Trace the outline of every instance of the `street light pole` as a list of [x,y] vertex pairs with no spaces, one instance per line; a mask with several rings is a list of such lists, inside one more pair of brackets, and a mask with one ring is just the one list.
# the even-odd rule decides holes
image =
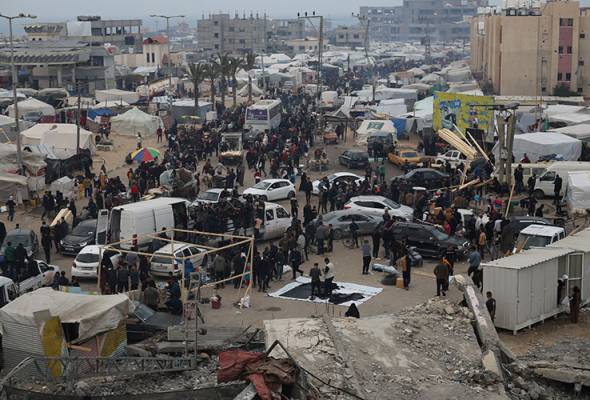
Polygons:
[[15,120],[15,128],[17,140],[16,147],[17,145],[17,163],[19,174],[24,175],[24,170],[22,156],[20,129],[18,107],[17,86],[18,80],[14,58],[14,52],[13,35],[12,22],[14,19],[27,18],[33,19],[37,17],[33,15],[21,13],[15,16],[7,16],[0,13],[0,17],[8,20],[9,24],[10,55],[11,72],[12,80],[13,97]]
[[365,23],[364,39],[365,55],[367,64],[370,69],[372,88],[372,100],[374,104],[376,97],[376,80],[374,64],[371,63],[369,56],[369,49],[370,43],[369,36],[370,20],[366,15],[357,14],[356,16],[360,23]]
[[323,16],[315,15],[315,10],[310,17],[306,11],[302,17],[298,12],[298,19],[310,20],[315,18],[319,18],[319,29],[318,52],[317,80],[317,93],[316,93],[318,104],[321,96],[321,69],[322,65],[323,45],[323,33],[324,21]]

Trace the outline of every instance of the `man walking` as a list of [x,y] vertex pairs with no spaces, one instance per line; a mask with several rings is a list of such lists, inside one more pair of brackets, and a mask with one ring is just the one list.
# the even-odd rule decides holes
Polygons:
[[496,306],[496,300],[492,297],[492,292],[488,291],[486,293],[486,299],[487,297],[486,303],[486,307],[490,315],[490,317],[492,321],[493,322],[495,318]]
[[45,221],[42,221],[42,225],[40,229],[41,239],[41,243],[44,250],[46,261],[49,265],[50,261],[51,239],[51,234],[49,226],[47,225]]
[[446,296],[446,292],[448,289],[449,270],[448,265],[442,258],[434,269],[434,274],[436,278],[436,290],[437,296]]
[[313,300],[316,294],[318,297],[321,293],[321,282],[320,278],[321,272],[318,263],[314,263],[314,264],[310,271],[311,283],[311,295],[310,299]]
[[555,205],[559,204],[560,197],[560,193],[562,188],[562,178],[558,175],[556,175],[556,177],[554,181],[554,201]]
[[[303,271],[298,267],[301,265],[302,261],[302,255],[298,248],[295,248],[290,251],[289,256],[289,260],[292,270],[293,280],[297,279],[296,278],[297,272],[299,272],[303,277]],[[282,266],[279,267],[282,268]]]
[[409,286],[411,278],[411,261],[408,256],[405,254],[400,257],[398,261],[398,265],[401,271],[402,271],[403,285],[405,290],[409,290]]
[[14,200],[14,197],[11,195],[6,203],[6,206],[8,210],[8,221],[13,221],[14,219],[16,203]]
[[378,259],[380,244],[381,236],[381,232],[379,229],[375,229],[375,230],[372,234],[372,240],[373,254],[373,258]]
[[368,240],[364,240],[362,246],[361,245],[363,263],[362,272],[363,275],[367,275],[369,272],[369,267],[371,259],[371,251],[370,246]]
[[324,293],[328,298],[331,296],[332,292],[332,283],[334,279],[335,275],[335,270],[334,263],[330,262],[329,258],[325,258],[324,261],[325,262],[324,273],[325,280],[324,281]]

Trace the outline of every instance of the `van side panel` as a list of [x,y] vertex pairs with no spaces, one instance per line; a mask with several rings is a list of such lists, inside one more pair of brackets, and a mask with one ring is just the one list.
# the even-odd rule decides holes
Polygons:
[[[144,209],[124,210],[121,217],[121,240],[131,239],[135,235],[140,236],[147,233],[151,233],[155,232],[154,218],[152,210],[145,207]],[[151,239],[147,238],[143,238],[138,243],[140,246],[145,244],[151,242]],[[130,243],[120,246],[123,248],[128,248],[132,245]]]

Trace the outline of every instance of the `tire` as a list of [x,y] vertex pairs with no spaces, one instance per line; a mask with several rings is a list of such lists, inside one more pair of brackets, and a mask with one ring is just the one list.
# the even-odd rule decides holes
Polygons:
[[539,189],[535,189],[533,192],[533,194],[534,198],[538,199],[542,199],[545,195],[543,191]]
[[342,230],[338,229],[335,229],[333,232],[333,234],[334,240],[338,240],[342,239],[343,235],[343,234]]
[[287,198],[289,199],[293,199],[291,198],[295,197],[295,192],[291,191],[288,194]]
[[258,197],[264,202],[267,202],[268,201],[268,197],[266,195],[262,195]]

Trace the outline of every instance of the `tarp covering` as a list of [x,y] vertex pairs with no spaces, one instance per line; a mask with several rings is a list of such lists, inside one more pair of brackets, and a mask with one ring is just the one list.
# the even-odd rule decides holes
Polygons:
[[396,117],[408,111],[404,99],[391,99],[389,100],[384,100],[380,101],[378,105],[374,108],[376,112],[386,114],[391,117]]
[[[22,142],[23,145],[43,145],[51,149],[54,154],[60,159],[66,159],[76,154],[77,132],[77,128],[75,124],[67,124],[41,123],[21,132]],[[80,128],[80,148],[89,150],[93,155],[96,151],[92,132]]]
[[0,201],[5,202],[7,201],[10,195],[15,196],[15,200],[18,204],[22,204],[22,200],[28,200],[29,198],[28,182],[27,178],[23,176],[10,173],[0,172]]
[[164,126],[160,117],[151,115],[143,112],[135,107],[122,114],[111,118],[111,130],[124,135],[135,136],[139,131],[144,138],[150,136],[155,135],[158,128]]
[[567,194],[566,196],[568,205],[571,211],[580,211],[585,213],[590,207],[590,173],[586,171],[577,171],[573,172],[569,172],[567,180]]
[[129,103],[125,101],[103,101],[91,107],[96,109],[105,108],[110,108],[125,107],[129,107]]
[[[514,158],[518,160],[522,159],[525,153],[532,162],[537,162],[540,156],[555,154],[563,155],[564,161],[576,161],[580,158],[582,147],[581,141],[559,133],[551,132],[537,132],[524,134],[515,135],[513,149]],[[498,146],[496,145],[493,152],[498,160]]]
[[550,130],[553,132],[561,133],[579,140],[586,141],[590,138],[590,124],[579,124],[577,125],[568,126]]
[[[30,98],[18,102],[18,107],[19,115],[24,115],[30,112],[41,112],[43,116],[54,117],[56,113],[55,108],[48,104],[34,98]],[[7,106],[8,114],[10,117],[14,117],[14,105]]]
[[[0,144],[0,172],[16,173],[18,171],[17,158],[17,150],[15,144]],[[46,162],[44,161],[45,155],[23,151],[22,154],[22,161],[28,173],[34,176],[39,176],[44,174],[46,166]]]
[[67,293],[47,288],[41,288],[32,292],[24,294],[0,309],[0,328],[3,336],[14,334],[6,326],[7,322],[24,326],[29,326],[36,331],[36,325],[34,313],[48,309],[52,316],[58,316],[62,323],[78,323],[78,337],[76,342],[81,342],[103,332],[117,328],[122,320],[126,319],[129,312],[134,306],[127,296],[122,294],[97,296]]
[[95,94],[96,99],[98,102],[109,101],[124,101],[130,104],[136,103],[139,99],[139,95],[137,92],[133,92],[116,89],[110,89],[106,90],[97,90]]

